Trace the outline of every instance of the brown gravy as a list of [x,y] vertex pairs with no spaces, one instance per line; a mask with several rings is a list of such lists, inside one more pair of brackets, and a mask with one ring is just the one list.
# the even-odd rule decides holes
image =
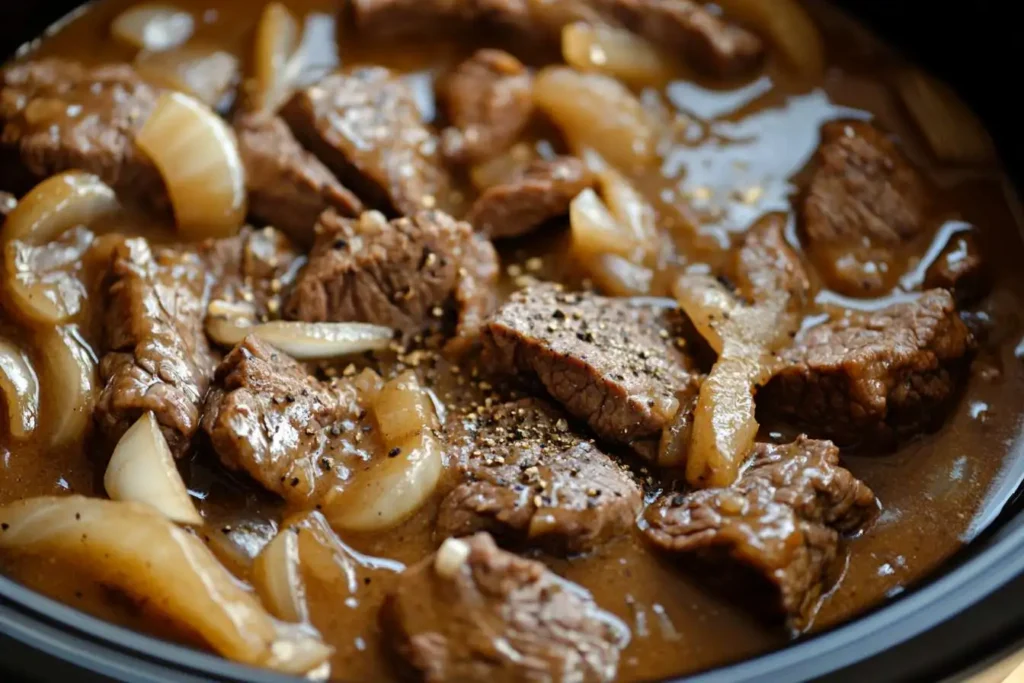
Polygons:
[[[721,264],[733,234],[769,210],[791,211],[791,195],[800,188],[801,173],[818,144],[819,125],[837,117],[873,118],[898,136],[907,153],[929,175],[961,219],[978,227],[993,281],[991,292],[976,308],[991,316],[994,331],[979,353],[962,399],[939,432],[918,438],[891,455],[844,454],[844,464],[876,492],[885,512],[869,530],[845,543],[842,575],[821,606],[814,628],[825,629],[893,597],[932,572],[989,523],[1024,475],[1019,457],[1024,377],[1018,346],[1024,332],[1024,280],[1016,272],[1024,259],[1015,193],[999,168],[959,168],[936,163],[894,92],[891,76],[905,63],[848,18],[820,1],[810,5],[829,46],[830,65],[824,80],[811,90],[790,89],[771,67],[759,79],[732,90],[715,90],[685,81],[671,82],[663,91],[666,103],[694,121],[692,137],[666,154],[660,174],[634,179],[662,215],[662,227],[674,235],[681,264],[705,262],[716,268]],[[646,547],[638,533],[580,559],[541,558],[555,571],[593,591],[597,602],[629,623],[634,635],[619,668],[621,680],[645,680],[697,671],[761,653],[786,643],[788,635],[716,596]],[[338,651],[331,666],[336,677],[347,680],[387,680],[396,676],[382,650],[375,613],[394,571],[367,567],[353,596],[342,586],[314,586],[312,621]],[[102,496],[101,470],[81,444],[55,451],[31,443],[14,446],[0,440],[0,504],[31,496],[71,492]],[[90,63],[132,60],[132,52],[109,39],[109,21],[136,0],[103,0],[68,18],[20,58],[57,54]],[[102,617],[162,635],[167,631],[103,589],[45,560],[6,563],[3,571],[24,583]],[[228,528],[247,518],[275,523],[284,512],[280,505],[196,461],[186,479],[201,498],[199,506],[213,526]],[[258,11],[242,0],[175,0],[198,18],[195,41],[211,41],[245,60]],[[421,74],[422,80],[467,52],[467,45],[365,45],[354,35],[341,39],[342,63],[375,63]],[[402,527],[374,538],[345,537],[344,541],[365,554],[411,564],[433,550],[429,505]],[[520,241],[502,246],[503,265],[514,273],[535,256],[543,260],[537,276],[568,277],[557,263],[565,243],[557,239]],[[808,325],[844,302],[822,291]],[[332,12],[334,2],[289,0],[291,10]],[[25,336],[12,322],[0,322],[0,332],[15,339]],[[443,400],[449,388],[442,379],[435,388]]]

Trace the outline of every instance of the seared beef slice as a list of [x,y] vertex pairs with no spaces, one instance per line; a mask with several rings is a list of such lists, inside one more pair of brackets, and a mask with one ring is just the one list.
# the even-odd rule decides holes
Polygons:
[[834,289],[853,296],[876,296],[890,289],[901,274],[900,246],[920,235],[928,228],[930,205],[927,186],[924,180],[891,140],[869,123],[857,121],[837,121],[826,124],[822,130],[822,143],[815,158],[813,175],[803,204],[803,220],[810,253],[827,284]]
[[680,394],[690,395],[699,378],[689,368],[689,360],[675,344],[673,312],[620,299],[563,292],[557,286],[539,285],[515,294],[485,327],[483,337],[486,356],[496,371],[533,378],[576,418],[585,421],[598,436],[611,442],[629,445],[646,457],[652,457],[663,430],[675,418],[681,403]]
[[280,111],[300,142],[326,164],[339,179],[375,208],[399,214],[410,214],[440,205],[451,195],[450,180],[439,159],[437,138],[423,123],[409,88],[386,68],[368,67],[330,76],[293,96]]
[[951,296],[946,290],[930,290],[913,302],[896,304],[875,312],[855,313],[809,330],[805,337],[781,354],[781,368],[758,396],[758,404],[768,411],[798,422],[814,435],[832,438],[845,444],[861,441],[885,442],[926,429],[941,420],[968,369],[974,339],[959,316]]
[[463,682],[574,681],[594,683],[614,680],[621,650],[628,640],[628,629],[612,615],[600,609],[585,590],[556,576],[542,564],[499,549],[486,533],[462,539],[448,539],[434,555],[405,570],[382,608],[382,623],[392,645],[422,680],[439,683]]
[[378,212],[367,212],[357,219],[348,220],[329,212],[322,217],[309,262],[300,274],[288,304],[287,315],[294,319],[310,321],[362,321],[391,327],[410,335],[424,330],[439,329],[454,312],[460,320],[460,331],[465,331],[490,310],[497,273],[497,256],[487,240],[474,234],[470,226],[438,211],[424,211],[389,222]]
[[595,177],[579,159],[564,156],[550,161],[535,161],[510,181],[488,188],[475,202],[467,219],[477,230],[493,238],[517,237],[533,231],[551,219],[567,215],[572,201],[584,189],[594,186]]
[[791,302],[798,306],[803,304],[807,298],[810,288],[808,275],[797,253],[788,243],[785,236],[786,215],[775,213],[766,216],[754,223],[745,234],[739,248],[734,251],[730,276],[738,291],[748,302],[762,301],[781,291],[787,294]]
[[105,315],[106,352],[100,362],[100,373],[105,384],[96,405],[95,416],[101,433],[113,442],[147,411],[153,412],[173,452],[181,455],[199,425],[199,408],[208,387],[215,363],[203,329],[208,283],[205,266],[198,254],[167,249],[152,250],[144,239],[130,239],[115,248],[109,277],[108,300]]
[[134,137],[152,111],[159,93],[140,79],[129,65],[111,65],[88,69],[77,63],[54,59],[45,59],[11,66],[3,72],[3,87],[0,91],[0,143],[5,163],[0,164],[0,184],[14,189],[27,189],[34,181],[65,170],[76,169],[92,172],[116,189],[156,204],[167,201],[163,182],[157,169],[135,144]]
[[322,382],[310,376],[304,367],[290,357],[254,336],[250,336],[229,353],[217,369],[215,382],[206,401],[201,424],[220,460],[230,469],[244,471],[267,489],[296,504],[309,506],[330,496],[332,490],[340,490],[351,476],[351,463],[343,454],[354,452],[350,445],[355,434],[363,435],[362,427],[369,423],[360,384],[371,393],[375,385],[375,376]]
[[631,529],[642,502],[642,492],[627,469],[570,430],[568,422],[560,412],[538,399],[524,399],[457,419],[449,437],[462,483],[443,500],[436,528],[441,537],[462,536],[485,529],[512,546],[535,545],[556,553],[571,554],[589,551],[602,542]]
[[838,450],[832,443],[800,437],[794,442],[783,446],[760,443],[755,448],[751,465],[731,487],[666,495],[644,514],[648,525],[644,533],[656,546],[670,553],[712,564],[713,570],[702,564],[703,573],[714,576],[731,564],[741,571],[724,574],[750,587],[744,576],[759,576],[774,595],[770,606],[786,617],[791,628],[799,631],[809,625],[825,587],[829,568],[837,555],[840,533],[855,531],[871,519],[878,509],[873,492],[839,464]]
[[253,114],[238,117],[235,123],[240,153],[246,172],[250,214],[258,220],[282,230],[301,244],[308,245],[313,242],[313,230],[320,214],[328,208],[334,208],[343,215],[358,215],[363,209],[362,203],[314,156],[302,148],[286,125],[279,117]]
[[529,122],[533,111],[532,78],[525,66],[509,53],[493,49],[481,49],[461,64],[439,84],[438,93],[452,127],[442,133],[442,151],[447,158],[455,162],[472,163],[488,159],[502,152],[514,142]]

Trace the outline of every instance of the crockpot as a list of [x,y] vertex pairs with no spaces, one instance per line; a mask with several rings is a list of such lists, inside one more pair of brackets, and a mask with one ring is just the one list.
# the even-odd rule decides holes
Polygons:
[[[700,683],[782,682],[821,679],[829,681],[940,681],[1024,639],[1024,473],[1024,437],[1016,445],[1002,483],[995,483],[992,495],[996,513],[986,530],[930,577],[868,613],[838,627],[797,640],[780,650],[687,678]],[[136,682],[221,681],[284,682],[289,678],[235,664],[214,656],[158,640],[97,620],[0,577],[0,680],[119,680]],[[1016,186],[1024,188],[1024,150],[1019,111],[1009,105],[1021,79],[1014,69],[1024,64],[1024,47],[1008,3],[976,0],[969,5],[902,1],[846,0],[841,4],[914,59],[951,83],[985,120]],[[0,10],[0,56],[6,57],[81,3],[73,0],[8,0]]]

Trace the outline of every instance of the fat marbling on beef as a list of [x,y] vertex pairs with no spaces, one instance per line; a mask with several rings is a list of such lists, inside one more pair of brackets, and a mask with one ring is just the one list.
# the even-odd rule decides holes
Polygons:
[[839,451],[832,443],[802,437],[787,445],[757,444],[748,470],[729,488],[705,489],[683,494],[667,494],[645,512],[645,535],[658,548],[678,557],[694,560],[704,576],[740,586],[751,587],[750,576],[769,587],[773,597],[769,609],[784,616],[792,629],[799,632],[808,626],[827,585],[828,572],[839,551],[840,534],[859,529],[876,515],[878,506],[872,491],[839,464]]
[[485,532],[467,538],[447,540],[436,553],[404,571],[382,608],[382,624],[391,644],[422,680],[438,683],[456,681],[578,681],[582,683],[613,681],[621,652],[629,640],[629,630],[616,617],[600,609],[584,589],[558,577],[541,563],[499,549]]
[[628,470],[575,431],[565,415],[539,399],[528,398],[503,404],[458,418],[447,436],[461,483],[442,501],[437,523],[439,537],[464,536],[481,530],[492,533],[503,545],[540,547],[558,554],[575,554],[590,551],[600,544],[631,529],[642,503],[642,492]]
[[483,332],[485,358],[495,371],[534,381],[571,414],[586,423],[601,439],[629,446],[645,457],[655,458],[663,430],[673,422],[700,379],[680,345],[677,310],[645,302],[566,292],[558,285],[540,284],[514,294],[486,325]]

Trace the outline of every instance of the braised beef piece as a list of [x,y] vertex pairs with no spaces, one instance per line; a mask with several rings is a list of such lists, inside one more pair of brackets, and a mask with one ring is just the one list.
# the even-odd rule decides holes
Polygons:
[[228,469],[244,471],[264,487],[294,504],[308,507],[342,488],[361,462],[351,445],[356,434],[363,436],[363,427],[371,427],[361,389],[375,386],[376,376],[320,382],[298,362],[255,336],[249,336],[226,356],[217,369],[214,382],[205,402],[201,425],[220,460]]
[[366,67],[332,75],[294,95],[282,108],[281,113],[301,143],[325,163],[341,181],[372,206],[393,214],[411,214],[421,210],[442,206],[451,196],[450,179],[439,158],[437,138],[424,124],[410,90],[399,78],[383,67]]
[[759,302],[778,292],[787,293],[790,301],[799,306],[806,301],[810,288],[808,276],[799,256],[786,240],[785,231],[787,218],[785,214],[773,213],[758,220],[746,232],[738,248],[733,252],[729,275],[739,294],[749,302]]
[[99,396],[94,414],[101,434],[113,443],[146,411],[153,412],[170,447],[177,456],[183,454],[199,424],[199,410],[216,362],[208,344],[203,327],[209,283],[206,266],[195,252],[151,248],[144,239],[129,239],[114,247],[106,289],[108,296],[105,311],[105,352],[100,361],[100,373],[104,386]]
[[210,300],[251,306],[254,320],[279,318],[282,307],[282,298],[295,279],[304,259],[292,243],[282,232],[269,227],[258,229],[243,227],[238,236],[221,239],[210,239],[195,245],[185,245],[182,249],[195,249],[206,265],[208,272],[214,281],[209,296]]
[[492,309],[497,270],[497,256],[487,240],[474,234],[471,227],[439,211],[423,211],[388,222],[380,212],[368,212],[356,219],[345,219],[332,212],[325,212],[317,229],[317,236],[307,264],[300,274],[287,305],[286,316],[293,319],[311,321],[357,321],[389,326],[409,336],[424,331],[439,330],[457,318],[460,331],[467,333]]
[[893,142],[870,123],[859,121],[834,121],[822,127],[822,142],[814,162],[814,170],[803,205],[803,218],[809,251],[825,281],[831,288],[852,296],[876,296],[890,290],[904,270],[900,248],[927,230],[930,209],[929,190],[924,180]]
[[610,442],[628,445],[645,457],[654,458],[663,429],[674,420],[681,404],[678,395],[690,395],[699,378],[677,344],[677,318],[675,310],[583,293],[565,293],[559,286],[542,284],[516,293],[485,326],[483,333],[485,361],[492,370],[536,382],[571,414],[586,423],[598,436]]
[[450,453],[455,453],[460,484],[442,501],[436,528],[439,537],[464,536],[479,531],[489,531],[505,545],[540,547],[557,554],[575,554],[590,551],[608,539],[626,533],[633,525],[642,501],[641,490],[628,470],[571,429],[565,415],[541,400],[531,398],[503,404],[470,417],[455,419],[455,428],[449,431]]
[[655,546],[678,557],[692,559],[704,577],[736,582],[731,588],[767,585],[771,598],[768,607],[775,613],[784,616],[792,630],[800,632],[810,625],[823,592],[827,589],[828,572],[838,553],[840,534],[858,530],[876,515],[878,507],[872,490],[839,465],[839,450],[831,443],[801,437],[787,445],[756,444],[750,468],[729,488],[697,490],[686,494],[667,494],[645,512],[645,535]]
[[162,179],[156,167],[134,142],[134,137],[154,108],[159,92],[147,84],[126,64],[86,68],[78,63],[49,58],[14,65],[4,70],[0,102],[0,185],[20,191],[28,190],[36,181],[65,170],[78,169],[96,174],[115,189],[154,205],[166,206],[167,198]]
[[486,190],[475,202],[467,218],[476,229],[493,238],[517,237],[533,231],[551,219],[567,215],[571,201],[586,188],[594,186],[596,178],[579,159],[563,156],[550,161],[540,160],[532,163],[521,173],[508,182],[496,185]]
[[586,0],[588,4],[620,23],[628,29],[669,50],[681,52],[687,60],[704,73],[718,78],[731,78],[749,73],[761,63],[765,54],[765,45],[758,36],[743,28],[726,21],[695,0]]
[[988,290],[990,283],[982,252],[976,236],[973,230],[965,230],[952,235],[940,255],[927,269],[923,285],[927,288],[944,288],[949,290],[959,304],[963,305],[977,300]]
[[524,65],[517,59],[504,51],[493,49],[480,49],[438,84],[438,96],[451,124],[441,135],[442,153],[451,161],[459,163],[473,163],[485,160],[497,155],[514,143],[529,122],[533,112],[532,77]]
[[303,148],[280,117],[246,113],[235,120],[241,158],[245,168],[250,214],[259,221],[282,230],[298,243],[309,246],[313,241],[313,229],[320,214],[332,207],[344,216],[358,215],[363,209],[362,202],[350,191],[314,156]]
[[556,576],[542,564],[499,549],[489,535],[482,533],[463,539],[450,539],[432,556],[405,570],[382,607],[381,620],[390,644],[422,680],[433,682],[470,681],[577,681],[591,683],[614,680],[620,654],[628,640],[628,629],[614,616],[600,609],[585,590]]
[[758,405],[774,414],[797,422],[815,436],[831,438],[843,444],[874,442],[882,444],[931,428],[942,419],[968,369],[975,341],[957,311],[952,297],[945,289],[927,291],[913,302],[895,304],[881,310],[865,313],[852,312],[847,316],[811,329],[802,339],[780,354],[781,368],[758,396]]

